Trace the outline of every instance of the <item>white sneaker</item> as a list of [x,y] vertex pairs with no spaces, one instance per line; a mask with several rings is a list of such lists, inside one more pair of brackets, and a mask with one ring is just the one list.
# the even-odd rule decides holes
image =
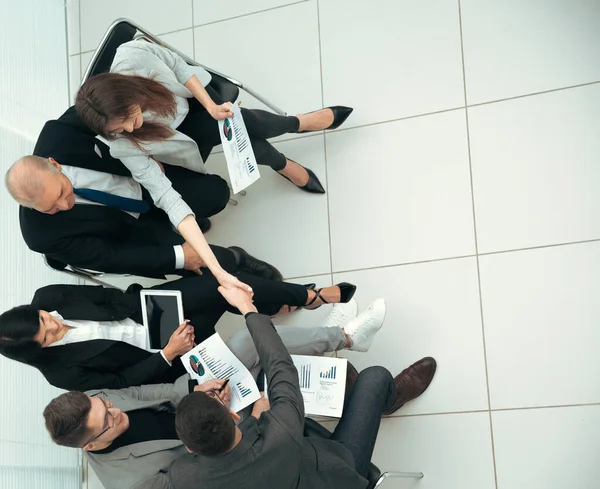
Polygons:
[[382,327],[386,312],[385,300],[382,297],[372,302],[366,310],[357,317],[348,322],[344,328],[346,334],[350,337],[351,343],[350,351],[364,352],[368,351],[373,341],[375,335]]
[[347,303],[335,303],[329,315],[328,315],[320,326],[323,327],[337,327],[341,328],[352,319],[356,318],[358,311],[358,303],[353,299]]

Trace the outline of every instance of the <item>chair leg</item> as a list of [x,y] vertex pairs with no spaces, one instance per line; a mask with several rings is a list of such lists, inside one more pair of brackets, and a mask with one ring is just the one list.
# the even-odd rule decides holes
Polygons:
[[424,477],[424,474],[421,472],[408,472],[388,471],[390,472],[385,472],[381,474],[381,475],[373,487],[375,488],[382,484],[387,478],[409,478],[420,479]]
[[247,195],[246,194],[246,191],[244,190],[243,190],[238,193],[243,196]]
[[237,204],[239,203],[235,200],[231,198],[230,198],[228,203],[233,206],[239,205]]

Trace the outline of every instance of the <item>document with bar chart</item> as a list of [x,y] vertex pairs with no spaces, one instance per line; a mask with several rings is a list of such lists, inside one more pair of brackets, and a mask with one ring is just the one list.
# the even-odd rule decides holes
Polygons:
[[234,195],[245,189],[260,178],[259,170],[247,130],[243,118],[241,111],[237,104],[233,104],[231,110],[233,113],[233,117],[218,121],[219,131],[229,174],[231,185]]
[[341,417],[344,402],[347,368],[347,360],[340,358],[291,355],[298,372],[300,387],[304,400],[304,405],[306,414],[336,417]]
[[229,349],[218,333],[216,333],[198,345],[189,352],[181,357],[184,366],[192,378],[197,380],[201,384],[209,380],[230,378],[229,385],[231,389],[231,411],[238,412],[259,399],[260,395],[257,385],[249,371]]

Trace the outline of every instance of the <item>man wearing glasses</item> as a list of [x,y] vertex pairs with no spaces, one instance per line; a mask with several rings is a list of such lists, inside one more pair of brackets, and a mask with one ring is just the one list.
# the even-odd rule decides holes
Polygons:
[[[142,488],[163,489],[171,488],[167,473],[169,466],[180,455],[187,453],[175,430],[175,411],[180,400],[192,391],[204,392],[228,406],[231,398],[229,386],[222,387],[225,380],[214,380],[198,385],[185,374],[173,384],[148,385],[117,390],[92,391],[87,393],[68,392],[51,401],[43,413],[47,428],[54,442],[60,445],[83,449],[92,468],[106,489]],[[260,416],[260,402],[251,415]]]

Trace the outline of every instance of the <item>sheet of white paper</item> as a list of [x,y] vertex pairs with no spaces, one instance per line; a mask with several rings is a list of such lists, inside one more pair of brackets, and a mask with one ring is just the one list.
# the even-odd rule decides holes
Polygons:
[[[347,360],[342,358],[306,356],[302,355],[290,355],[298,372],[300,387],[303,396],[306,415],[319,415],[331,417],[341,417],[344,403],[347,371]],[[265,385],[265,397],[267,397],[267,380],[265,375],[264,381]]]
[[241,111],[237,104],[233,104],[231,110],[234,115],[230,118],[218,121],[219,129],[223,150],[226,159],[231,185],[235,195],[249,186],[260,178],[258,167]]
[[230,378],[229,384],[231,391],[231,401],[230,410],[238,412],[253,403],[260,398],[260,393],[254,379],[249,371],[231,351],[217,333],[216,333],[198,345],[189,352],[181,357],[181,361],[192,378],[198,380],[200,385],[209,380]]

